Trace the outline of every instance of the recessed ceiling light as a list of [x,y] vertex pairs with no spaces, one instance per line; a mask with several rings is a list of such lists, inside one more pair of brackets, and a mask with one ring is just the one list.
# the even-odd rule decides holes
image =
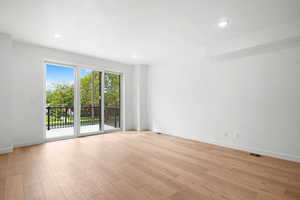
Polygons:
[[54,38],[57,39],[63,37],[59,34],[54,34]]
[[137,58],[137,54],[135,53],[133,53],[132,56],[133,59],[136,59]]
[[218,24],[218,27],[223,28],[227,27],[229,23],[230,22],[226,19],[221,19]]

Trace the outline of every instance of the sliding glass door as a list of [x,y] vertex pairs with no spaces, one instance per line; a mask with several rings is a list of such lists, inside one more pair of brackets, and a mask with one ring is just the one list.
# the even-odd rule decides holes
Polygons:
[[110,73],[106,72],[104,78],[104,84],[105,82],[104,91],[104,130],[111,130],[120,128],[121,117],[121,75],[113,73]]
[[102,72],[98,71],[95,71],[87,69],[81,69],[80,72],[80,134],[87,134],[94,133],[98,132],[102,130],[101,126],[102,122],[101,95],[102,87],[101,83],[102,77]]
[[44,109],[46,109],[45,121],[46,129],[46,139],[50,140],[82,136],[92,134],[97,134],[121,129],[121,74],[117,73],[78,67],[76,66],[69,67],[65,65],[46,63],[46,104]]
[[46,113],[45,117],[46,125],[46,138],[49,139],[60,138],[64,138],[71,137],[75,135],[74,126],[74,122],[75,117],[74,112],[74,102],[75,74],[76,70],[72,67],[63,66],[63,65],[50,64],[46,64],[46,73],[47,71],[46,80],[46,107],[45,105]]

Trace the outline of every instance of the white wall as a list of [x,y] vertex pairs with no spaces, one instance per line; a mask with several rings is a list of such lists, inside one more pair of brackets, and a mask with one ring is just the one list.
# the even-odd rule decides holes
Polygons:
[[19,42],[13,42],[13,51],[14,55],[12,83],[13,91],[13,98],[12,103],[13,113],[12,113],[14,128],[14,137],[13,142],[15,146],[39,143],[43,142],[43,124],[44,116],[42,111],[43,107],[43,96],[44,90],[43,86],[44,82],[43,60],[47,59],[86,66],[97,67],[108,70],[122,72],[125,74],[125,91],[126,95],[125,100],[126,108],[126,130],[136,129],[135,124],[135,110],[136,108],[134,104],[135,95],[134,84],[134,67],[127,65],[115,62],[99,59],[58,50],[41,47]]
[[136,121],[135,119],[137,129],[138,131],[145,130],[149,130],[148,108],[148,75],[148,70],[149,66],[145,65],[136,65],[134,70],[135,74],[135,81],[136,99],[135,106],[136,104]]
[[174,135],[197,140],[236,148],[300,162],[300,77],[300,43],[298,39],[279,41],[236,51],[205,59],[195,58],[182,63],[177,62],[175,58],[163,64],[151,67],[148,74],[150,95],[149,106],[149,117],[152,129]]
[[0,67],[1,71],[0,76],[0,114],[1,112],[0,119],[0,153],[5,153],[12,150],[11,140],[12,142],[12,135],[13,133],[11,127],[12,123],[11,122],[11,104],[12,96],[11,92],[12,88],[11,81],[11,52],[12,44],[11,37],[8,35],[0,33]]

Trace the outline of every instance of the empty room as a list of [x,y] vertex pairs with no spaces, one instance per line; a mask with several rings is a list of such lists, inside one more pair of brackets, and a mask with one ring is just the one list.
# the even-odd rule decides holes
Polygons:
[[0,200],[300,200],[300,0],[45,0],[0,0]]

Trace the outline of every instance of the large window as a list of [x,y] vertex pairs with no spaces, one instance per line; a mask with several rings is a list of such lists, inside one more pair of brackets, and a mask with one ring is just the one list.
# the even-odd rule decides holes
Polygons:
[[83,135],[94,134],[115,130],[119,130],[121,127],[121,75],[116,73],[77,67],[76,66],[70,67],[63,65],[47,63],[46,68],[47,75],[46,82],[46,103],[45,107],[46,111],[45,117],[46,125],[46,137],[47,139],[71,137]]

